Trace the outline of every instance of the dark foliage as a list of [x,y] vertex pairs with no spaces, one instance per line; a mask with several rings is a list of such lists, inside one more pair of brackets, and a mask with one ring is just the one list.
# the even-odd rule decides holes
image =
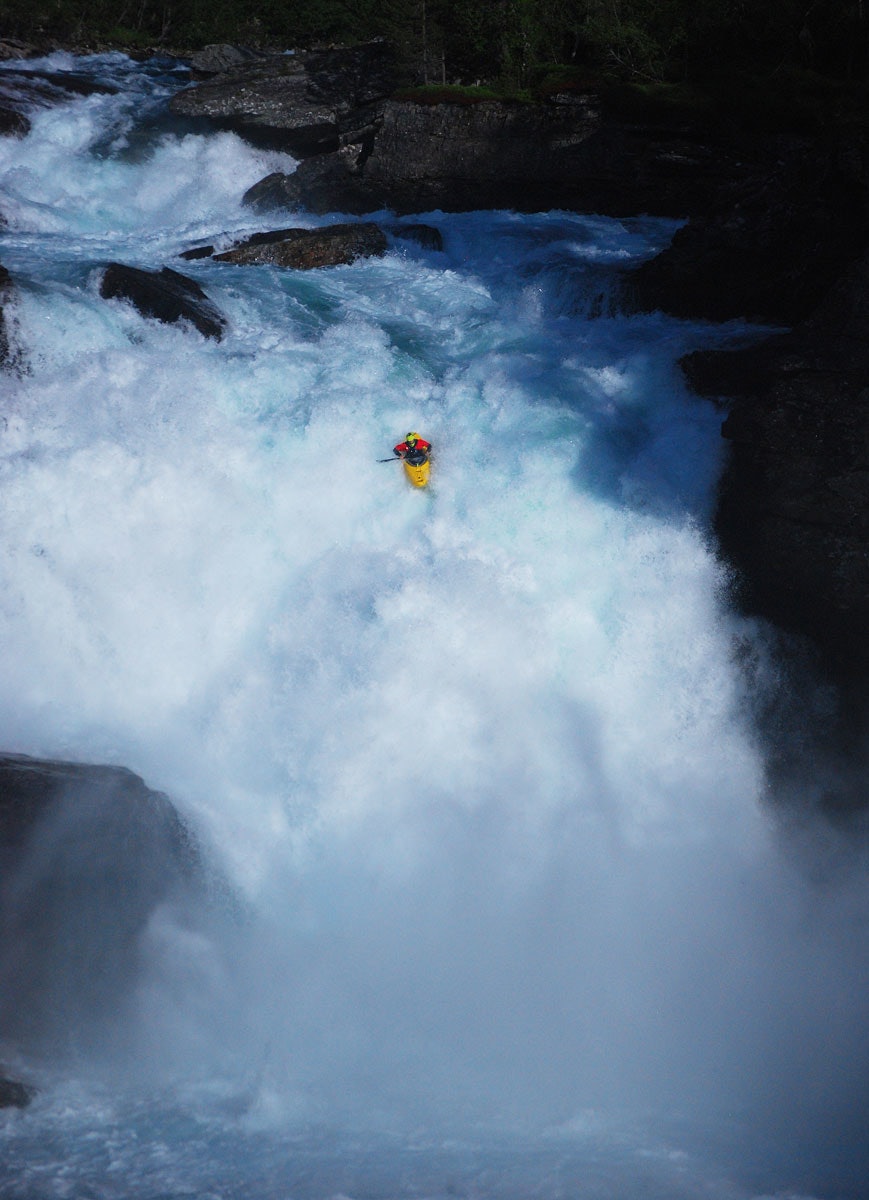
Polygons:
[[360,41],[384,36],[398,46],[406,84],[495,84],[509,92],[530,89],[546,74],[563,67],[645,83],[701,83],[735,71],[768,78],[783,72],[805,71],[840,81],[863,81],[869,69],[869,6],[862,0],[778,0],[770,5],[747,0],[4,0],[0,14],[0,36],[28,39],[53,39],[84,47],[107,43],[134,48],[159,47],[181,51],[221,42],[284,48]]

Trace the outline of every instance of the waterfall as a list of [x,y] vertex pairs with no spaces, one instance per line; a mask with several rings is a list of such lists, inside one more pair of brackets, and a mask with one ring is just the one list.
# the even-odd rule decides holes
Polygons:
[[[767,1192],[857,1197],[867,1177],[867,889],[860,857],[834,829],[807,827],[796,855],[791,827],[767,801],[755,706],[779,686],[764,627],[733,614],[708,525],[722,452],[719,411],[689,393],[676,363],[690,348],[727,344],[750,331],[618,312],[619,276],[667,244],[676,223],[564,213],[424,214],[443,236],[443,252],[394,238],[385,257],[309,273],[176,259],[189,246],[321,218],[253,215],[239,199],[258,178],[292,161],[223,133],[192,133],[166,119],[165,99],[183,78],[167,63],[56,55],[52,69],[88,71],[116,89],[34,111],[28,137],[0,140],[1,260],[17,285],[12,310],[27,369],[7,382],[0,419],[0,747],[22,753],[128,766],[172,799],[206,857],[215,883],[197,899],[157,904],[139,938],[124,1003],[86,1054],[66,1027],[64,1054],[42,1059],[25,1044],[4,1046],[41,1089],[29,1111],[1,1121],[3,1195],[411,1195],[747,1197]],[[229,324],[220,344],[98,296],[106,262],[181,269],[203,287]],[[432,487],[416,493],[385,457],[410,428],[435,443]]]

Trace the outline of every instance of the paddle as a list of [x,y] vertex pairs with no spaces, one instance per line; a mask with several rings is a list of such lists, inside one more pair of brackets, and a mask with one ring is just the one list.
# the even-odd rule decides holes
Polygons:
[[394,461],[401,461],[401,458],[398,456],[392,456],[392,457],[379,460],[375,460],[379,463],[389,462]]

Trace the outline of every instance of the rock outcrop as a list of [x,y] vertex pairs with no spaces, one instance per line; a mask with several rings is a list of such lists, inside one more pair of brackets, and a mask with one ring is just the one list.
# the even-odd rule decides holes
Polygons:
[[837,679],[869,679],[869,339],[869,255],[848,272],[809,319],[790,331],[757,346],[734,352],[706,352],[689,356],[683,366],[696,391],[730,397],[730,410],[721,430],[731,445],[729,464],[721,484],[715,527],[725,556],[738,567],[744,603],[781,625],[808,635],[820,646]]
[[505,208],[528,212],[559,208],[627,216],[641,212],[679,216],[709,209],[722,182],[741,177],[747,167],[728,146],[708,140],[698,128],[687,125],[644,127],[610,116],[598,94],[571,97],[570,103],[515,104],[487,101],[471,104],[443,103],[434,105],[392,100],[382,103],[371,147],[345,137],[340,151],[305,159],[292,175],[271,175],[247,193],[245,200],[261,209],[268,205],[305,208],[314,212],[344,211],[359,214],[387,208],[399,213]]
[[281,148],[298,155],[331,151],[348,142],[371,142],[378,113],[377,104],[392,92],[396,84],[393,52],[384,41],[351,48],[275,55],[233,68],[174,96],[169,106],[174,113],[190,118],[205,118],[219,127],[233,129],[256,144]]
[[100,285],[100,295],[106,299],[117,298],[130,301],[142,315],[156,319],[164,323],[189,322],[205,337],[221,340],[226,326],[226,320],[210,300],[204,290],[193,280],[169,268],[158,271],[148,271],[117,263],[110,263],[105,272]]
[[250,48],[224,44],[210,44],[190,56],[190,66],[195,78],[206,78],[240,68],[262,60],[266,55]]
[[100,1026],[115,1013],[135,979],[139,960],[139,938],[156,906],[184,894],[199,880],[199,864],[195,849],[173,806],[164,795],[149,790],[138,776],[119,768],[40,760],[18,755],[0,754],[0,1025],[5,1036],[27,1051],[56,1048],[71,1038],[84,1038],[91,1022]]
[[[680,216],[709,211],[723,185],[742,178],[752,167],[746,147],[685,112],[642,119],[618,111],[614,101],[597,92],[556,94],[540,105],[490,101],[432,104],[392,99],[396,81],[392,52],[384,42],[360,47],[272,56],[225,70],[173,97],[170,106],[175,113],[234,130],[252,142],[285,148],[304,160],[293,175],[271,176],[249,191],[247,201],[259,208],[300,206],[317,213],[337,211],[361,214],[385,208],[401,213],[440,209],[512,208],[530,212],[557,207],[627,216],[642,212]],[[225,59],[216,50],[212,63],[219,67]]]
[[867,171],[863,170],[862,154],[849,154],[837,143],[822,145],[796,142],[782,148],[775,160],[761,163],[755,173],[723,189],[716,208],[711,214],[696,215],[676,234],[670,247],[635,272],[631,282],[638,305],[645,310],[660,309],[679,317],[720,321],[737,318],[770,324],[791,325],[808,317],[843,271],[859,255],[867,240]]

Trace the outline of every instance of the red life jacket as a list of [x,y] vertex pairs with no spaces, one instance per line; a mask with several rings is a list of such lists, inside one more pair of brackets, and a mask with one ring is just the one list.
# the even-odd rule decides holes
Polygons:
[[394,448],[394,453],[399,456],[415,450],[421,451],[426,454],[431,451],[431,443],[420,437],[415,444],[415,446],[411,448],[406,441],[397,444]]

